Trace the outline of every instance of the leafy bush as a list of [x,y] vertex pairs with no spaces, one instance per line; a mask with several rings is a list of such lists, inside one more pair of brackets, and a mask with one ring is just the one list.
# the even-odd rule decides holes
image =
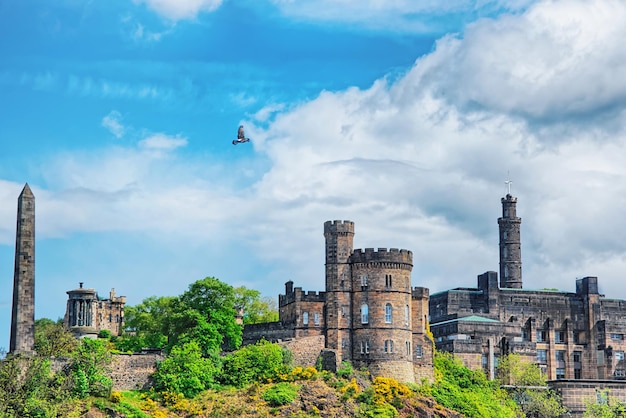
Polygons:
[[219,368],[216,358],[203,358],[199,344],[196,342],[188,342],[181,346],[175,346],[167,357],[157,365],[157,371],[153,374],[155,388],[158,392],[180,394],[188,398],[192,398],[212,385]]
[[242,387],[255,381],[264,382],[271,382],[283,380],[288,380],[289,364],[285,364],[285,359],[282,348],[278,344],[272,343],[263,340],[253,345],[249,345],[242,348],[229,355],[224,359],[222,373],[220,379],[224,384],[232,385],[238,387]]
[[337,370],[336,375],[343,378],[349,378],[353,373],[353,368],[350,362],[344,361],[342,361],[341,366],[342,367]]
[[288,404],[294,401],[299,391],[299,387],[298,387],[286,382],[282,382],[274,385],[264,391],[262,395],[262,399],[266,401],[269,405],[274,407],[281,406]]

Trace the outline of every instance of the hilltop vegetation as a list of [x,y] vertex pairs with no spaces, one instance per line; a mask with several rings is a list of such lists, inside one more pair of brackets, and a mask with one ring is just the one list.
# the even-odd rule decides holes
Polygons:
[[[242,327],[235,322],[235,306],[252,307],[253,316],[244,317],[245,321],[275,319],[270,305],[262,300],[257,292],[242,288],[235,289],[214,278],[206,278],[192,284],[186,292],[177,297],[148,298],[136,306],[127,308],[127,322],[130,332],[120,337],[112,337],[104,331],[97,340],[75,340],[63,327],[61,321],[38,320],[36,324],[36,347],[39,355],[29,358],[7,358],[0,366],[0,417],[11,417],[181,417],[281,416],[368,417],[456,417],[497,418],[533,416],[554,417],[563,412],[554,393],[542,391],[540,396],[531,391],[506,392],[499,384],[538,385],[545,384],[537,367],[512,356],[501,360],[499,381],[488,381],[482,371],[469,370],[449,354],[437,353],[435,359],[435,381],[416,384],[403,384],[389,378],[371,378],[366,370],[354,370],[348,362],[335,374],[312,367],[305,368],[293,366],[291,353],[278,345],[264,341],[240,348]],[[154,375],[154,387],[148,391],[114,392],[105,370],[113,352],[129,352],[145,346],[160,347],[167,353]],[[53,373],[49,365],[52,355],[67,358],[66,366]],[[525,399],[520,408],[516,399]]]

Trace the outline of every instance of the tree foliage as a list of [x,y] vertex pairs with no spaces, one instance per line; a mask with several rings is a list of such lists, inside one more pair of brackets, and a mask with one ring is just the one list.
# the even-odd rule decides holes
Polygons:
[[277,304],[275,299],[267,297],[262,297],[259,291],[242,286],[234,288],[235,298],[235,306],[243,310],[243,324],[250,324],[276,322],[279,318]]
[[42,318],[35,321],[35,351],[42,357],[62,357],[67,356],[76,350],[79,345],[78,340],[68,331],[64,328],[62,320],[54,321],[47,318]]
[[584,404],[586,409],[583,415],[584,418],[626,418],[626,404],[614,397],[609,396],[608,391],[600,391],[595,401],[589,401]]
[[192,398],[213,384],[218,370],[216,359],[206,358],[203,357],[201,348],[197,342],[191,341],[174,347],[168,356],[161,362],[157,365],[157,370],[153,376],[156,390],[161,393],[166,394],[181,394],[188,398]]
[[289,362],[290,356],[286,356],[282,347],[277,344],[263,340],[253,345],[248,345],[230,354],[224,358],[222,374],[220,380],[225,384],[241,387],[254,382],[269,382],[279,380],[281,375],[285,375],[288,371],[290,365]]
[[437,352],[434,360],[435,372],[437,380],[430,390],[433,396],[441,405],[460,412],[469,418],[502,418],[518,416],[519,409],[515,403],[508,397],[506,392],[500,389],[497,382],[488,381],[482,371],[471,370],[464,366],[460,360],[455,358],[451,354]]
[[539,418],[548,418],[560,416],[567,411],[562,405],[561,400],[557,393],[547,388],[546,380],[538,365],[527,360],[516,354],[510,354],[500,358],[497,372],[498,376],[498,380],[502,385],[511,385],[510,394],[526,415]]

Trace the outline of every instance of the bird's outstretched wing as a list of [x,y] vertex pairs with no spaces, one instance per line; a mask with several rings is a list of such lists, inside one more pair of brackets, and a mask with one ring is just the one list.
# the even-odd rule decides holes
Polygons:
[[244,129],[243,125],[240,125],[238,129],[238,140],[246,139],[245,138]]

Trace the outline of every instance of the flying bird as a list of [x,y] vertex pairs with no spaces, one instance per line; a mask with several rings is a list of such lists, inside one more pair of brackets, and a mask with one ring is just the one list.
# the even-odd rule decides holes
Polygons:
[[244,129],[243,125],[240,125],[238,129],[238,134],[237,139],[232,141],[232,144],[235,145],[242,143],[249,142],[250,140],[250,138],[246,138],[244,133]]

